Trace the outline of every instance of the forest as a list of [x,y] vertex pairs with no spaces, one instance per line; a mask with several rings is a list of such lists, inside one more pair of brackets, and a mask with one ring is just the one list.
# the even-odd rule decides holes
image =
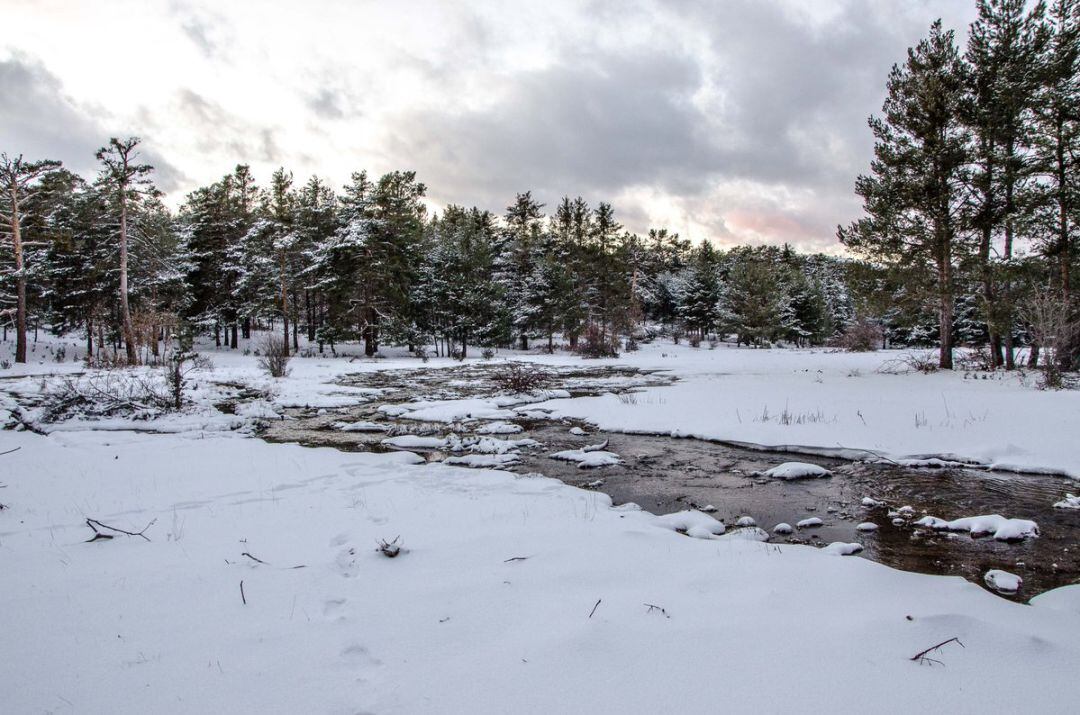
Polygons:
[[176,211],[169,208],[154,184],[153,167],[141,162],[139,138],[112,139],[97,152],[100,172],[83,178],[54,161],[2,155],[0,217],[4,223],[3,330],[17,333],[16,361],[26,361],[27,331],[80,332],[85,338],[85,359],[131,363],[158,360],[170,340],[210,334],[218,346],[235,347],[256,328],[276,330],[284,352],[299,350],[301,333],[321,352],[354,340],[375,356],[381,344],[407,345],[418,353],[465,357],[471,349],[566,349],[592,356],[614,355],[659,332],[695,343],[728,339],[747,345],[938,346],[940,368],[953,368],[953,346],[979,347],[990,367],[1012,369],[1023,346],[1030,364],[1072,368],[1079,354],[1073,289],[1080,199],[1077,152],[1080,147],[1080,22],[1074,0],[1056,0],[1051,6],[981,2],[964,51],[939,22],[890,74],[883,109],[868,122],[875,139],[874,160],[855,184],[865,216],[836,232],[847,256],[803,255],[789,246],[719,247],[707,238],[695,244],[662,227],[639,236],[622,228],[612,204],[567,197],[548,207],[524,190],[498,215],[487,209],[451,205],[435,212],[425,203],[426,187],[413,171],[356,172],[340,190],[316,175],[300,182],[284,167],[261,183],[243,163],[218,181],[191,191]]

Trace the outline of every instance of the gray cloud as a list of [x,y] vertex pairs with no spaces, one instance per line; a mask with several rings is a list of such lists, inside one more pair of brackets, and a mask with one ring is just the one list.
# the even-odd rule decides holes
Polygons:
[[[684,208],[721,236],[728,233],[709,193],[718,183],[743,182],[816,196],[822,211],[758,204],[762,226],[772,225],[792,238],[829,244],[836,224],[848,220],[857,205],[851,199],[856,174],[867,169],[872,141],[865,118],[880,108],[888,70],[927,29],[934,13],[892,11],[860,2],[843,3],[830,23],[816,26],[772,3],[743,0],[722,3],[688,0],[679,3],[591,4],[589,21],[618,33],[635,26],[658,28],[649,43],[624,43],[616,50],[570,38],[557,51],[557,61],[542,69],[514,74],[504,80],[500,99],[482,111],[443,106],[410,111],[391,121],[393,140],[387,154],[418,169],[436,195],[455,202],[477,202],[498,210],[515,191],[530,189],[550,201],[565,193],[608,199],[635,186],[646,185],[675,196]],[[638,231],[641,209],[626,207],[622,212]],[[674,40],[688,39],[686,50]]]
[[488,110],[428,110],[394,118],[390,124],[394,136],[390,152],[407,160],[411,158],[432,186],[453,186],[478,200],[501,201],[518,190],[532,189],[554,198],[564,193],[611,194],[626,186],[642,183],[684,184],[685,177],[704,174],[720,154],[708,134],[709,120],[688,101],[701,82],[700,70],[691,57],[664,50],[646,54],[613,53],[567,58],[552,67],[513,75],[498,106]]
[[[0,60],[0,95],[6,99],[0,105],[0,147],[10,154],[22,154],[31,159],[59,159],[70,169],[89,177],[97,171],[98,165],[94,156],[97,149],[107,143],[109,136],[128,134],[111,127],[105,116],[94,116],[99,113],[77,105],[64,92],[60,80],[40,63],[24,55],[15,54],[9,60]],[[143,159],[156,167],[156,182],[163,191],[171,191],[185,182],[185,176],[156,150],[151,139],[143,145]]]
[[223,156],[226,163],[264,162],[279,163],[283,160],[283,152],[277,143],[275,130],[271,127],[257,126],[234,115],[218,103],[190,89],[178,90],[176,101],[179,116],[194,129],[193,135],[196,139],[196,148],[201,154]]

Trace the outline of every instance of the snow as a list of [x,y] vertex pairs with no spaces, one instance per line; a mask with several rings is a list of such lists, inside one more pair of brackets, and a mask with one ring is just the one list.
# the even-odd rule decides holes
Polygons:
[[1080,496],[1069,493],[1067,493],[1064,499],[1058,501],[1053,504],[1053,508],[1066,509],[1080,509]]
[[502,421],[495,421],[483,425],[475,429],[476,434],[492,435],[497,434],[513,434],[522,432],[523,428],[519,425]]
[[857,554],[863,551],[863,546],[858,543],[832,542],[821,549],[822,552],[831,555],[847,556]]
[[871,497],[863,497],[861,501],[862,506],[869,508],[880,508],[885,506],[885,503]]
[[439,437],[412,435],[400,435],[395,437],[385,438],[380,442],[385,446],[401,449],[444,449],[447,445],[447,438]]
[[808,517],[797,522],[796,527],[799,529],[819,527],[823,525],[823,520],[817,517]]
[[763,475],[773,478],[788,480],[826,477],[831,476],[831,472],[824,468],[813,464],[798,462],[787,462],[771,468],[763,472]]
[[574,426],[569,429],[569,434],[576,436],[585,436],[588,434],[585,430],[578,426]]
[[725,533],[726,529],[724,524],[710,515],[694,510],[688,510],[654,517],[654,523],[658,526],[685,534],[694,538],[709,539]]
[[344,432],[386,432],[389,428],[388,424],[365,421],[357,421],[355,422],[338,422],[333,425],[335,429]]
[[495,468],[514,465],[521,461],[520,455],[513,453],[491,453],[489,454],[473,454],[447,457],[443,460],[443,464],[473,467]]
[[621,460],[616,454],[602,450],[586,451],[586,449],[566,450],[560,451],[549,455],[555,459],[566,461],[576,462],[579,468],[594,468],[614,465],[619,464]]
[[858,531],[865,532],[872,532],[878,530],[878,525],[872,522],[862,522],[857,525],[856,528]]
[[[327,410],[369,402],[373,393],[342,388],[335,380],[350,372],[419,367],[418,360],[392,356],[382,361],[294,359],[292,375],[274,386],[254,369],[255,357],[220,352],[213,373],[200,380],[192,409],[148,422],[117,418],[59,423],[48,434],[0,431],[0,473],[0,574],[0,657],[4,712],[290,712],[489,713],[705,711],[715,709],[718,691],[731,707],[773,713],[825,702],[837,712],[860,712],[886,692],[951,712],[1014,711],[1071,713],[1076,705],[1060,690],[1080,668],[1080,586],[1056,589],[1021,605],[958,578],[901,572],[864,559],[828,558],[832,548],[759,544],[753,527],[731,529],[700,511],[660,516],[545,477],[430,463],[412,452],[354,453],[262,442],[250,434],[253,423],[296,403]],[[685,380],[669,388],[645,388],[630,405],[610,396],[553,400],[542,407],[600,424],[816,449],[870,449],[887,456],[967,454],[987,463],[1080,471],[1070,432],[1076,425],[1076,395],[1035,391],[1015,377],[964,382],[961,375],[877,375],[872,367],[887,356],[649,345],[617,362],[642,367],[675,367]],[[212,406],[229,391],[213,381],[267,387],[266,403],[244,414],[223,414]],[[954,636],[967,647],[943,653],[944,668],[919,667],[910,656]],[[13,367],[11,384],[34,392],[42,371],[76,371],[79,365]],[[87,517],[127,530],[147,529],[149,541],[125,536],[91,543]],[[979,525],[1038,533],[1034,523],[994,516]],[[786,403],[794,416],[823,410],[828,423],[777,420]],[[380,555],[376,543],[396,539],[407,547],[393,560]],[[500,460],[514,455],[471,453],[447,459]],[[522,359],[580,365],[576,358],[556,355]],[[443,402],[401,410],[462,411]],[[928,428],[912,427],[912,408],[927,413]],[[671,618],[650,614],[645,604],[658,604]],[[506,409],[487,401],[468,410]],[[839,672],[846,697],[836,698]],[[435,358],[426,367],[452,366]]]
[[997,514],[961,518],[949,521],[932,516],[926,516],[913,523],[917,526],[921,526],[937,530],[962,531],[968,532],[974,537],[992,535],[995,540],[1002,541],[1016,541],[1028,538],[1034,538],[1039,536],[1039,530],[1037,524],[1031,520],[1012,518],[1006,518]]
[[1002,593],[1011,594],[1018,592],[1022,586],[1023,580],[1018,576],[1002,570],[995,569],[986,572],[983,579],[989,588]]
[[[600,429],[699,437],[815,455],[862,459],[933,459],[1011,471],[1030,470],[1080,477],[1080,451],[1074,448],[1072,431],[1080,419],[1080,391],[1043,391],[1035,388],[1036,374],[995,372],[990,379],[967,379],[963,370],[932,373],[886,374],[878,371],[883,364],[902,356],[904,351],[849,353],[820,349],[785,349],[759,350],[722,346],[714,350],[658,342],[604,363],[673,372],[680,379],[674,385],[642,388],[634,401],[621,401],[613,394],[545,402],[555,416],[586,420]],[[560,365],[569,359],[562,356],[535,356],[533,361]]]

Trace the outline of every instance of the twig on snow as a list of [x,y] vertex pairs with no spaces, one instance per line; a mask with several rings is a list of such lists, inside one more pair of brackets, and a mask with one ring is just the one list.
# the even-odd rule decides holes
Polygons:
[[246,557],[260,564],[266,564],[268,563],[254,556],[247,552],[242,552],[242,556]]
[[950,643],[955,642],[962,647],[965,647],[958,637],[953,637],[944,641],[922,651],[911,657],[910,660],[922,664],[933,665],[935,664],[944,665],[943,662],[937,659],[928,657],[928,654],[939,650],[944,646]]
[[150,521],[141,531],[135,532],[123,530],[103,523],[95,519],[87,518],[86,523],[94,532],[95,536],[88,540],[87,543],[99,540],[112,539],[113,535],[103,534],[98,527],[129,536],[138,536],[149,542],[151,540],[144,533],[157,522],[156,518]]
[[651,613],[657,611],[666,618],[670,618],[670,616],[663,607],[658,606],[653,604],[646,603],[642,604],[648,607],[647,613]]
[[0,452],[0,456],[3,456],[20,450],[22,446],[18,446],[14,448],[3,452]]
[[240,592],[242,600],[243,605],[247,604],[246,600],[246,596],[244,590],[244,583],[242,579],[240,582]]
[[516,556],[504,560],[504,563],[527,560],[530,557],[524,556]]
[[590,620],[596,611],[602,600],[603,599],[598,599],[596,603],[594,605],[588,617]]

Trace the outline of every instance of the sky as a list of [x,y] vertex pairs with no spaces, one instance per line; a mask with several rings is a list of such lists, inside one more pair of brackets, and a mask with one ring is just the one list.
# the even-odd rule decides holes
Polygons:
[[789,243],[803,250],[838,252],[835,229],[860,215],[853,180],[868,170],[873,144],[865,119],[880,109],[889,70],[939,17],[961,37],[974,15],[974,0],[615,0],[523,2],[390,2],[331,0],[245,2],[0,0],[5,33],[0,42],[0,152],[58,160],[89,177],[95,170],[94,152],[112,136],[139,135],[170,205],[180,206],[187,192],[247,163],[263,183],[281,165],[302,181],[314,173],[338,187],[355,171],[415,170],[426,186],[432,211],[452,203],[504,212],[517,193],[528,190],[550,209],[565,195],[612,203],[625,228],[640,233],[659,226],[719,245]]

